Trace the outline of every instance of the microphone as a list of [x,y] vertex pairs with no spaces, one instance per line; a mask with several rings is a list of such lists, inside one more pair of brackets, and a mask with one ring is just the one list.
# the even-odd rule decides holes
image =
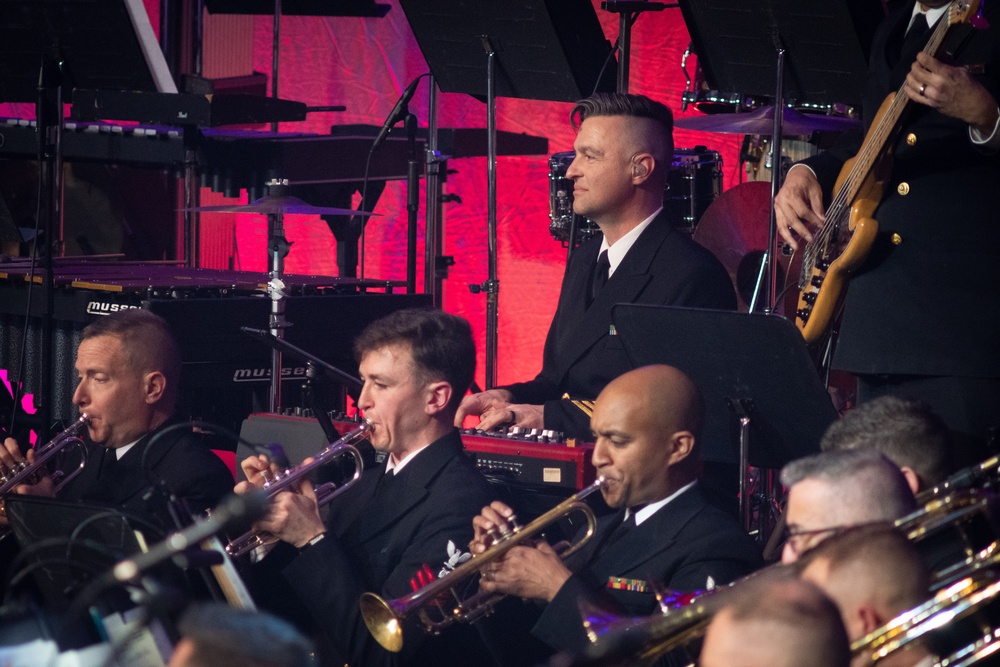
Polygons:
[[117,582],[127,582],[135,579],[138,575],[186,550],[190,546],[198,544],[202,541],[233,526],[254,521],[264,515],[269,505],[267,494],[262,491],[243,494],[232,494],[213,510],[209,518],[197,522],[185,529],[172,534],[146,552],[120,562],[113,567],[111,574]]
[[387,137],[391,129],[400,121],[404,119],[407,111],[408,105],[415,93],[418,84],[420,80],[424,75],[420,75],[410,83],[404,91],[382,126],[371,148],[372,152],[380,146]]

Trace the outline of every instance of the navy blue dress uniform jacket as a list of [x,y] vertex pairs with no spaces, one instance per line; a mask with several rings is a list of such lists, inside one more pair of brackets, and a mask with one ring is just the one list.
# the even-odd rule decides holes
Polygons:
[[[874,215],[880,227],[872,252],[849,284],[834,362],[837,368],[861,374],[985,377],[1000,377],[1000,154],[986,152],[970,141],[967,124],[912,102],[893,147],[894,159],[885,197]],[[914,4],[908,0],[881,24],[873,40],[868,86],[864,102],[865,128],[869,127],[882,101],[903,83],[917,52],[899,53]],[[967,67],[973,77],[1000,101],[1000,42],[996,38],[1000,13],[995,3],[986,3],[984,13],[994,28],[981,31],[963,27],[947,42],[955,57],[942,60]],[[843,162],[861,149],[861,131],[842,136],[832,150],[804,161],[816,172],[828,198]]]
[[429,445],[383,488],[378,488],[385,466],[366,470],[355,486],[331,502],[326,523],[330,532],[325,539],[301,551],[280,573],[291,595],[307,610],[324,638],[340,656],[324,656],[323,664],[362,667],[377,665],[468,665],[468,641],[479,641],[467,626],[446,631],[442,637],[429,636],[416,627],[414,617],[405,624],[403,651],[397,655],[383,650],[368,632],[359,610],[360,595],[371,590],[387,600],[412,593],[411,580],[426,564],[437,577],[464,560],[473,535],[472,518],[494,498],[488,483],[465,454],[457,430]]
[[710,581],[717,585],[724,585],[750,573],[763,565],[760,551],[750,538],[729,515],[708,504],[697,483],[605,549],[606,540],[625,516],[620,512],[600,519],[593,540],[566,563],[575,572],[544,610],[532,630],[533,635],[555,650],[574,651],[582,649],[587,643],[579,601],[584,600],[597,607],[628,616],[650,615],[658,609],[653,584],[679,591],[698,591],[706,589]]
[[166,530],[171,531],[177,529],[162,503],[143,499],[152,487],[161,486],[165,494],[184,500],[192,514],[196,516],[213,507],[233,490],[233,475],[221,459],[183,426],[157,437],[163,430],[183,422],[170,421],[143,437],[115,463],[111,470],[102,472],[102,460],[105,454],[105,447],[87,442],[88,463],[77,477],[66,484],[57,495],[60,500],[82,500],[117,507],[129,513],[152,520]]
[[594,399],[609,382],[632,368],[618,337],[611,334],[611,308],[620,302],[732,310],[737,306],[734,288],[725,268],[711,252],[671,226],[662,212],[641,234],[589,307],[586,302],[591,290],[592,273],[597,261],[601,245],[601,237],[590,240],[573,253],[564,276],[557,308],[545,342],[542,370],[534,380],[504,387],[512,392],[515,403],[544,404],[545,428],[561,431],[572,437],[589,437],[589,416],[561,397],[567,392],[571,398]]

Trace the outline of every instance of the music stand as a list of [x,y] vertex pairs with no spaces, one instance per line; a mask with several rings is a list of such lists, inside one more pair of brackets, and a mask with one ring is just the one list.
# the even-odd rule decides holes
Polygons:
[[400,0],[400,4],[438,87],[442,92],[464,93],[485,99],[487,107],[488,251],[488,279],[482,284],[469,286],[474,293],[484,292],[487,297],[485,384],[489,390],[496,382],[498,302],[496,208],[496,125],[495,100],[498,96],[528,99],[572,102],[597,90],[614,92],[614,70],[602,67],[610,60],[611,46],[606,40],[590,0],[523,0],[517,3],[477,2],[471,3],[466,0]]
[[633,367],[663,363],[680,369],[694,381],[704,397],[706,413],[702,434],[704,460],[740,464],[740,508],[745,528],[750,529],[749,466],[778,469],[790,461],[819,451],[819,439],[837,414],[808,353],[804,340],[794,325],[784,317],[648,305],[618,304],[612,308],[612,322]]
[[[31,567],[34,580],[47,605],[56,608],[64,608],[69,604],[70,598],[97,574],[109,568],[122,558],[142,551],[136,530],[150,530],[147,523],[129,516],[117,509],[87,503],[62,501],[26,495],[11,494],[6,500],[6,510],[11,528],[23,552],[33,548],[38,551],[25,560],[26,570]],[[146,533],[145,538],[152,542],[162,538],[161,530]]]
[[814,104],[859,104],[863,96],[867,70],[868,50],[877,25],[884,15],[880,3],[863,0],[760,0],[749,3],[744,0],[678,0],[701,66],[710,87],[725,93],[771,97],[774,91],[775,36],[786,50],[785,77],[787,97]]

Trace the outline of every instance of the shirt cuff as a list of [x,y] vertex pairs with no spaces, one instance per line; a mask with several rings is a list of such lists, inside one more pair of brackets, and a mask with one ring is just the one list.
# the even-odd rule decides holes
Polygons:
[[972,143],[978,146],[991,150],[996,150],[1000,149],[1000,108],[998,108],[998,117],[995,123],[992,131],[988,136],[971,126],[969,128],[969,133]]
[[[809,165],[802,163],[795,163],[789,169],[789,173],[792,169],[799,168],[804,168],[809,170],[815,176],[817,176],[815,171]],[[787,172],[786,177],[787,179]]]

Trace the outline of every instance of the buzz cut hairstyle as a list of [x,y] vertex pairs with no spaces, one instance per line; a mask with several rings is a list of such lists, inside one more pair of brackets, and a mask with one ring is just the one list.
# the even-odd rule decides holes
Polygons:
[[779,664],[802,664],[801,660],[807,656],[814,660],[812,664],[824,666],[849,665],[851,653],[848,638],[836,605],[815,584],[794,578],[794,569],[781,574],[756,580],[752,577],[742,585],[746,587],[725,609],[734,621],[750,625],[765,635],[771,632],[787,653]]
[[856,578],[866,576],[869,582],[877,582],[885,605],[889,607],[892,613],[897,614],[916,606],[928,599],[931,577],[927,564],[919,549],[896,527],[886,523],[850,528],[833,535],[805,553],[794,565],[801,572],[811,563],[822,560],[829,564],[829,577],[843,572],[842,577],[858,586],[866,586]]
[[915,509],[915,499],[902,473],[897,466],[879,453],[868,450],[845,450],[832,452],[826,452],[796,460],[786,465],[781,472],[780,481],[787,489],[807,479],[817,479],[843,490],[844,501],[837,510],[841,514],[865,514],[868,521],[884,521],[895,520]]
[[648,119],[655,122],[660,128],[666,144],[659,147],[665,154],[653,156],[658,160],[666,162],[667,167],[673,156],[673,142],[672,138],[673,122],[673,115],[668,106],[642,95],[623,93],[595,93],[589,97],[579,100],[570,112],[570,121],[574,130],[578,130],[585,119],[593,117],[622,116]]
[[101,336],[109,336],[117,338],[121,343],[131,369],[138,375],[156,371],[162,372],[167,381],[167,391],[175,398],[181,375],[181,355],[179,346],[166,321],[159,316],[145,309],[128,309],[100,317],[82,330],[82,341]]
[[952,468],[950,457],[950,436],[947,426],[928,404],[914,399],[896,396],[882,396],[861,404],[848,411],[828,428],[821,440],[821,450],[825,452],[853,449],[873,450],[885,456],[899,466],[912,468],[925,486],[932,486],[946,479]]
[[434,309],[401,309],[369,324],[355,340],[354,351],[358,363],[367,353],[380,349],[397,345],[406,345],[410,350],[417,370],[425,381],[443,380],[449,383],[453,391],[448,410],[455,411],[473,381],[476,365],[476,349],[470,325],[465,318]]

